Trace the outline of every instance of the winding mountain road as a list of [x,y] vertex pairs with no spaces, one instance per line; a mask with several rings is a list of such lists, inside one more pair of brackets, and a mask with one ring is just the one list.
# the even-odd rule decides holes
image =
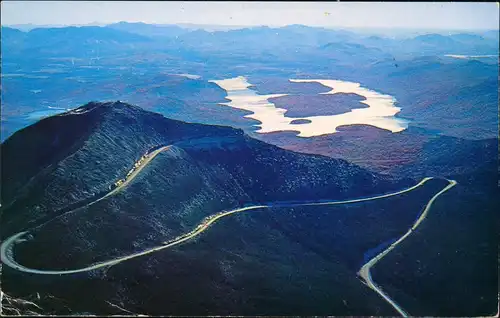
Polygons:
[[[112,266],[125,261],[172,247],[191,240],[205,231],[213,224],[225,217],[234,214],[259,209],[278,207],[290,207],[311,206],[334,205],[347,204],[381,199],[399,195],[412,191],[423,185],[434,177],[426,177],[412,187],[395,192],[371,197],[337,201],[329,201],[298,203],[272,203],[264,205],[255,205],[236,209],[228,211],[221,211],[206,218],[193,230],[164,243],[163,245],[147,249],[143,251],[101,262],[78,269],[68,270],[43,270],[28,268],[16,262],[14,258],[13,248],[15,244],[25,241],[24,236],[29,233],[29,230],[18,233],[10,237],[3,242],[0,247],[0,260],[6,265],[16,270],[27,273],[45,275],[62,275],[73,274],[91,271],[101,268]],[[386,249],[371,259],[359,270],[358,274],[368,287],[376,292],[404,317],[408,315],[399,305],[386,294],[374,283],[369,270],[379,261],[413,232],[426,217],[434,201],[442,194],[450,189],[458,183],[453,180],[446,180],[450,183],[430,199],[421,215],[409,230],[395,242]],[[129,184],[159,153],[169,150],[171,146],[169,145],[160,148],[145,155],[145,158],[135,170],[127,176],[125,180],[115,188],[111,190],[105,195],[85,205],[89,206],[117,193]],[[82,208],[80,207],[67,213]]]
[[395,302],[386,294],[382,290],[381,288],[374,283],[370,273],[370,269],[385,256],[413,232],[427,216],[430,209],[435,200],[441,195],[456,185],[458,183],[454,180],[448,180],[449,184],[439,192],[433,196],[427,204],[424,210],[420,216],[409,230],[402,236],[396,241],[380,253],[371,259],[359,270],[358,275],[363,279],[367,286],[376,292],[382,297],[399,313],[404,317],[408,317],[408,313],[407,313]]

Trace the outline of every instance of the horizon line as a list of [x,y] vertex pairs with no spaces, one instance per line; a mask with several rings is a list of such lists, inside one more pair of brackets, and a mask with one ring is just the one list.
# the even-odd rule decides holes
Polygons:
[[314,25],[310,25],[298,23],[281,25],[261,24],[246,25],[228,24],[213,24],[184,22],[162,23],[156,23],[140,21],[133,21],[119,20],[121,21],[109,22],[96,22],[98,21],[82,24],[46,24],[24,23],[4,24],[0,22],[0,26],[13,28],[25,26],[32,26],[40,28],[67,27],[75,26],[76,27],[82,27],[91,26],[104,27],[115,24],[121,23],[138,24],[142,24],[160,26],[178,26],[180,27],[192,25],[194,27],[227,27],[243,29],[246,28],[260,27],[279,28],[294,26],[301,26],[313,28],[333,29],[358,30],[397,30],[420,31],[467,31],[471,32],[492,31],[500,31],[500,27],[496,29],[482,28],[465,29],[457,28],[436,28],[393,26],[368,27],[350,26],[334,26]]

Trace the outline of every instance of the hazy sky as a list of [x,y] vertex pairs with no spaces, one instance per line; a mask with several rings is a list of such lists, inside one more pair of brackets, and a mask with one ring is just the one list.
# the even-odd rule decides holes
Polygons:
[[24,24],[84,24],[96,22],[109,23],[121,21],[169,24],[184,23],[228,25],[261,25],[280,26],[290,24],[301,24],[315,26],[345,27],[402,28],[447,29],[498,29],[499,13],[498,3],[462,3],[458,2],[452,3],[406,2],[392,3],[304,2],[173,2],[115,1],[111,2],[69,1],[1,1],[1,25]]

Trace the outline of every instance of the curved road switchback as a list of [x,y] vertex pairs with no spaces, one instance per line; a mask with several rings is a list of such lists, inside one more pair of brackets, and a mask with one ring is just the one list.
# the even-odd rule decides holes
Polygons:
[[[13,246],[24,241],[22,237],[30,231],[26,231],[18,233],[5,240],[0,247],[0,257],[3,263],[14,269],[27,273],[49,275],[61,275],[72,274],[90,271],[109,266],[115,265],[121,262],[172,247],[192,239],[200,234],[213,224],[224,217],[237,213],[258,209],[269,208],[274,208],[273,204],[257,205],[235,209],[228,211],[221,211],[206,218],[193,230],[164,243],[162,246],[155,247],[136,253],[91,265],[83,268],[71,270],[41,270],[28,268],[16,262],[13,258]],[[322,202],[315,202],[286,204],[280,203],[277,207],[289,207],[348,204],[373,200],[399,195],[403,193],[409,192],[421,186],[426,182],[433,178],[425,178],[417,184],[409,188],[397,192],[370,197],[350,200]],[[124,182],[121,187],[111,191],[105,196],[95,201],[88,204],[89,205],[93,204],[113,194],[115,194],[121,189],[128,184]],[[136,174],[132,174],[131,178],[136,176]]]
[[358,274],[366,284],[370,288],[376,292],[382,297],[399,313],[404,317],[408,317],[408,313],[407,313],[394,301],[386,294],[381,290],[381,288],[374,283],[370,271],[370,269],[385,256],[405,239],[415,230],[426,217],[431,207],[434,202],[439,196],[447,191],[456,185],[458,183],[454,180],[448,180],[449,184],[439,192],[433,196],[427,204],[424,210],[420,216],[409,230],[402,236],[396,241],[383,251],[371,259],[359,270]]
[[145,158],[143,162],[129,175],[127,177],[123,183],[112,190],[104,196],[97,200],[87,205],[87,206],[95,203],[117,193],[127,186],[149,163],[159,154],[170,149],[172,145],[168,145],[157,149],[145,155]]
[[[16,270],[27,273],[45,275],[64,275],[73,274],[91,271],[106,267],[112,266],[125,261],[175,246],[191,240],[205,231],[213,224],[225,217],[234,214],[259,209],[278,207],[288,207],[311,206],[333,205],[348,204],[375,200],[403,194],[414,190],[423,185],[434,177],[426,177],[414,186],[395,192],[371,197],[337,201],[329,201],[298,203],[271,203],[263,205],[255,205],[236,209],[228,211],[222,211],[205,218],[195,229],[187,233],[181,235],[156,247],[150,248],[143,251],[101,262],[77,269],[67,270],[42,270],[30,268],[15,262],[13,248],[15,244],[25,241],[24,236],[29,233],[29,230],[18,233],[10,237],[3,242],[0,247],[0,259],[6,265]],[[426,206],[423,212],[411,228],[399,239],[386,249],[367,262],[360,270],[358,274],[367,286],[374,290],[381,296],[403,316],[407,316],[407,313],[393,300],[378,287],[373,281],[369,270],[381,259],[414,231],[427,215],[434,201],[443,193],[447,191],[455,185],[456,181],[448,179],[449,185],[432,197]],[[159,153],[170,149],[170,146],[164,146],[146,155],[144,159],[134,171],[127,176],[123,182],[103,196],[83,206],[89,206],[117,193],[127,186]],[[66,213],[70,213],[82,207],[80,207]]]
[[[83,204],[69,211],[63,213],[53,218],[34,227],[34,228],[38,228],[54,220],[75,212],[83,208],[88,207],[106,198],[118,193],[126,187],[155,157],[162,152],[167,151],[171,148],[171,145],[167,145],[159,148],[151,152],[144,155],[144,160],[128,175],[124,178],[122,183],[114,188],[104,195],[102,195],[97,198],[89,203]],[[114,183],[116,186],[117,182]]]

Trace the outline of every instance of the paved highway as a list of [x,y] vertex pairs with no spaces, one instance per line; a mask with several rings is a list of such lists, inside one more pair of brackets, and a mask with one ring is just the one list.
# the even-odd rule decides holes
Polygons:
[[396,241],[383,251],[374,257],[370,260],[364,265],[363,265],[358,274],[368,286],[376,292],[382,297],[396,310],[404,317],[407,317],[408,315],[401,307],[386,294],[381,290],[381,288],[374,283],[371,275],[370,270],[373,266],[411,234],[420,224],[427,216],[430,209],[435,200],[441,195],[456,185],[458,183],[454,180],[448,180],[449,184],[439,192],[430,199],[421,215],[416,221],[412,227],[402,236]]
[[[203,219],[201,223],[193,230],[164,243],[163,245],[151,248],[125,256],[87,266],[82,268],[69,270],[41,270],[26,267],[16,262],[14,258],[13,248],[15,244],[25,241],[22,237],[29,233],[29,230],[18,233],[10,237],[3,242],[0,247],[0,258],[3,263],[8,266],[19,271],[33,274],[50,275],[63,275],[81,273],[115,265],[122,262],[148,254],[167,249],[185,242],[191,240],[205,231],[213,224],[225,217],[234,214],[259,209],[278,207],[314,206],[347,204],[375,200],[400,195],[414,190],[434,178],[430,177],[426,177],[412,187],[395,192],[371,197],[337,201],[329,201],[298,203],[281,203],[261,205],[257,205],[226,211],[222,211]],[[369,270],[379,261],[413,232],[426,217],[433,203],[439,196],[453,187],[457,182],[453,180],[448,180],[449,184],[430,199],[421,215],[409,230],[405,234],[383,251],[371,259],[359,270],[358,274],[368,287],[374,290],[398,311],[403,317],[408,315],[399,305],[386,294],[374,283]],[[169,150],[171,146],[164,146],[146,155],[146,157],[136,169],[118,186],[102,197],[86,205],[87,206],[91,205],[117,193],[125,187],[161,152]]]

